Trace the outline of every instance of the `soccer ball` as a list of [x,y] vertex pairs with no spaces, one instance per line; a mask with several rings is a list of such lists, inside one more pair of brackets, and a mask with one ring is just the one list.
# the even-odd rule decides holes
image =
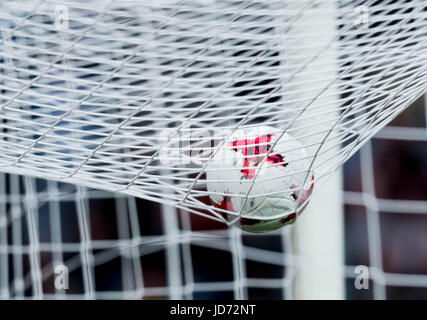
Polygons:
[[[261,233],[274,230],[293,223],[306,206],[306,201],[312,192],[314,175],[309,169],[309,164],[304,147],[294,138],[290,135],[272,127],[263,126],[251,129],[240,129],[233,133],[217,151],[206,168],[207,188],[211,202],[215,207],[240,214],[239,225],[245,231]],[[307,186],[301,193],[303,183]],[[222,213],[226,219],[228,214]]]

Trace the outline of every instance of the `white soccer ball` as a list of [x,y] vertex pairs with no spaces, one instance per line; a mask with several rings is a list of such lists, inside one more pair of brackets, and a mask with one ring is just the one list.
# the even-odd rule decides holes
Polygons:
[[304,147],[294,138],[290,135],[272,127],[263,126],[251,129],[240,129],[233,133],[214,155],[207,167],[207,188],[211,202],[215,207],[240,214],[239,225],[243,230],[253,232],[265,232],[274,230],[295,222],[297,213],[300,214],[306,205],[306,201],[313,189],[313,174],[309,169],[309,163]]

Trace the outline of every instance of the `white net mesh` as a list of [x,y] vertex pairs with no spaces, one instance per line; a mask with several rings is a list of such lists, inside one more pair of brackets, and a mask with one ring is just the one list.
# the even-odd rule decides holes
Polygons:
[[375,135],[373,139],[367,142],[350,162],[346,164],[344,203],[346,219],[346,264],[351,265],[371,265],[371,290],[355,290],[352,278],[347,283],[347,297],[385,299],[425,299],[427,295],[426,256],[422,247],[426,236],[425,229],[427,221],[426,195],[424,186],[427,180],[426,154],[427,100],[425,96],[419,99],[393,122]]
[[[145,2],[136,1],[2,1],[0,5],[0,97],[1,113],[0,164],[3,172],[28,176],[4,175],[1,179],[3,215],[0,221],[0,297],[56,297],[66,293],[52,288],[54,266],[65,263],[75,278],[74,287],[66,296],[92,298],[123,298],[158,297],[181,298],[215,297],[214,292],[228,292],[234,297],[258,297],[263,288],[282,298],[292,297],[293,258],[289,232],[273,233],[274,241],[255,236],[243,238],[239,229],[206,231],[194,215],[181,212],[179,216],[167,206],[157,207],[140,199],[157,201],[215,220],[226,222],[222,212],[237,213],[213,207],[207,200],[206,169],[221,142],[240,128],[268,125],[290,134],[304,145],[317,186],[355,153],[372,136],[426,91],[427,21],[425,4],[421,1],[341,1],[327,3],[319,1],[164,1]],[[212,270],[193,272],[204,259],[192,259],[200,247],[232,258],[223,276],[212,280]],[[375,282],[384,287],[390,277],[406,283],[425,283],[425,279],[385,275],[377,254],[372,252]],[[251,264],[265,262],[267,257],[274,277],[267,279],[250,273]],[[378,231],[371,231],[369,250],[379,250]],[[370,228],[379,228],[378,216],[371,215]],[[30,177],[50,178],[47,183]],[[115,194],[85,188],[80,186],[106,190]],[[312,183],[307,178],[300,190]],[[104,222],[109,211],[112,223]],[[372,192],[368,184],[362,194]],[[353,269],[349,266],[347,276],[353,276]],[[386,296],[376,289],[377,298]]]
[[[286,228],[266,235],[247,234],[236,228],[226,229],[223,225],[183,211],[177,212],[171,207],[162,208],[153,203],[133,197],[48,181],[13,175],[0,175],[0,183],[2,220],[0,226],[0,298],[93,298],[104,299],[135,298],[156,299],[160,298],[205,299],[221,298],[294,299],[294,283],[300,257],[293,249],[290,229]],[[353,299],[402,299],[427,297],[427,283],[425,245],[427,217],[427,198],[423,187],[427,181],[426,151],[427,99],[420,100],[400,115],[393,124],[380,131],[344,167],[344,191],[345,225],[343,275],[346,279],[346,295],[342,298]],[[356,290],[354,283],[356,265],[370,266],[370,290]],[[57,290],[54,286],[54,271],[56,265],[66,265],[70,272],[69,290]],[[320,211],[315,214],[328,214]]]
[[[335,170],[371,136],[425,91],[426,80],[426,15],[423,1],[398,2],[392,1],[362,2],[369,11],[369,29],[358,26],[356,1],[341,1],[335,6],[319,2],[277,1],[165,1],[143,3],[131,1],[50,2],[46,1],[3,1],[1,5],[2,25],[1,160],[3,171],[47,178],[98,188],[170,204],[218,219],[223,219],[218,210],[206,202],[206,168],[216,149],[214,141],[222,141],[239,128],[260,125],[271,125],[292,135],[306,147],[310,168],[316,172],[315,185]],[[314,33],[316,29],[323,30],[325,22],[318,15],[332,15],[335,29]],[[302,188],[307,188],[311,181],[307,178]]]

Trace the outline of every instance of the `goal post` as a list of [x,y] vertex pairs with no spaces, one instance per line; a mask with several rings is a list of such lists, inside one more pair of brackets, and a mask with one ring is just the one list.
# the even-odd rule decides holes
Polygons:
[[[295,127],[302,126],[302,130],[297,130],[299,136],[303,136],[302,141],[306,145],[309,156],[318,153],[312,164],[316,178],[315,193],[303,214],[299,218],[293,230],[294,251],[296,255],[297,266],[294,283],[295,299],[345,299],[343,270],[344,260],[344,232],[343,228],[342,175],[340,168],[330,168],[326,170],[337,170],[329,177],[316,176],[321,172],[317,168],[326,162],[330,157],[339,154],[340,144],[329,138],[337,135],[337,129],[329,130],[330,126],[338,120],[340,107],[339,93],[334,82],[338,75],[338,67],[336,47],[329,44],[334,42],[337,37],[338,26],[337,15],[337,3],[330,1],[290,1],[287,9],[292,10],[297,18],[286,35],[289,39],[284,47],[291,56],[302,58],[291,61],[296,62],[298,73],[292,75],[291,92],[287,96],[295,105],[296,110],[305,108],[304,113],[296,116]],[[322,144],[318,142],[328,137],[329,141]],[[323,136],[319,136],[318,132],[324,132]]]

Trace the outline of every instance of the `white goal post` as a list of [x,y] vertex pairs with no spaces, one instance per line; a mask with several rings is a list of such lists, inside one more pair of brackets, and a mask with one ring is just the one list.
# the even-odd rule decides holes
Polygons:
[[[295,226],[293,238],[298,262],[294,286],[296,299],[344,299],[344,231],[342,197],[342,179],[341,168],[338,168],[318,190],[308,206],[306,212]],[[296,92],[289,95],[292,100],[304,100],[305,90],[309,91],[312,84],[312,93],[318,93],[318,82],[333,83],[338,73],[337,49],[333,46],[325,47],[325,43],[332,43],[337,36],[337,3],[325,1],[319,3],[310,10],[306,9],[290,31],[287,36],[292,39],[285,48],[292,55],[298,56],[298,50],[302,58],[300,64],[306,66],[292,79],[296,84],[292,87]],[[317,123],[332,121],[339,116],[339,94],[336,86],[332,85],[324,93],[314,101],[305,115],[316,129]],[[306,145],[314,145],[311,152],[315,153],[318,147],[315,142],[317,138],[315,129],[308,129],[304,128],[300,134],[308,136],[304,141]],[[339,154],[340,145],[328,142],[328,152],[317,156],[316,161],[322,163],[334,154]],[[319,54],[315,61],[309,62],[310,56],[305,57],[303,48],[310,45]],[[303,10],[309,6],[312,1],[302,1],[290,4],[290,10]],[[316,115],[318,109],[323,106],[331,111],[320,116]],[[322,16],[322,25],[311,23]],[[337,135],[337,130],[331,133],[326,130],[325,135]],[[308,39],[300,36],[302,34],[308,34]],[[304,125],[304,119],[298,123]],[[318,72],[324,68],[328,71]]]

